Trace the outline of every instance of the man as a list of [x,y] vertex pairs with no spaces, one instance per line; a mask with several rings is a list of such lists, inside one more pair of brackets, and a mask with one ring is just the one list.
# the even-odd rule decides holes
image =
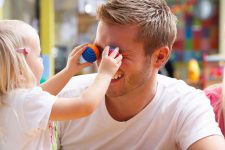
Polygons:
[[[203,92],[190,87],[181,81],[164,76],[158,74],[158,70],[165,64],[169,57],[171,52],[172,46],[176,37],[176,19],[165,2],[161,0],[111,0],[99,7],[97,14],[99,21],[96,37],[94,44],[98,46],[101,51],[108,45],[116,46],[120,48],[120,52],[123,56],[122,65],[112,80],[105,97],[98,109],[93,114],[86,118],[73,121],[58,123],[59,143],[62,150],[89,149],[105,149],[109,150],[120,149],[139,149],[164,150],[189,149],[220,150],[225,149],[224,140],[220,130],[215,120],[214,114],[209,102]],[[95,74],[74,77],[59,95],[68,96],[77,95],[89,85]]]

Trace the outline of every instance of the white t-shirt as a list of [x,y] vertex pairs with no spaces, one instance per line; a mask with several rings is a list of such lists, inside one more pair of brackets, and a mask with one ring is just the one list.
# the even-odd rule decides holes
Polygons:
[[0,150],[50,150],[51,148],[50,137],[48,125],[50,113],[53,105],[56,99],[56,97],[49,94],[50,93],[44,92],[40,87],[36,87],[30,90],[20,90],[16,91],[12,94],[6,99],[4,100],[6,104],[0,108],[0,125],[1,131],[3,135],[0,140]]
[[[119,122],[113,119],[108,112],[105,105],[105,101],[103,100],[95,112],[88,117],[72,121],[59,122],[58,124],[59,144],[62,150],[77,150],[82,149],[89,150],[87,149],[96,150],[94,149],[111,150],[119,149],[128,150],[154,150],[176,150],[180,149],[185,150],[192,144],[202,138],[212,135],[222,135],[217,123],[215,121],[215,116],[209,101],[206,97],[203,92],[187,85],[182,81],[159,75],[158,76],[158,81],[157,92],[151,103],[146,106],[142,111],[128,121],[123,122]],[[80,91],[84,89],[93,81],[94,75],[86,75],[84,76],[74,77],[60,94],[67,97],[78,95]],[[78,93],[73,93],[75,85],[76,86]]]

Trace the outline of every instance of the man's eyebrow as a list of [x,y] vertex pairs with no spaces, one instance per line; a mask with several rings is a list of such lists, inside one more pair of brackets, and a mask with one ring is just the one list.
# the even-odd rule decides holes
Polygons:
[[[101,53],[104,49],[104,47],[102,47],[102,46],[98,44],[94,44],[99,50]],[[126,50],[122,49],[119,48],[120,53],[121,52],[126,52],[124,51]],[[115,47],[117,47],[116,45]],[[113,46],[114,46],[114,45],[113,44]]]

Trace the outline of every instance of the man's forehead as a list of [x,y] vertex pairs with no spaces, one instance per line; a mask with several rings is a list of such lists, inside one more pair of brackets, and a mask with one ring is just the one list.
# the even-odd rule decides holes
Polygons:
[[130,47],[132,47],[131,45],[138,43],[140,43],[140,41],[137,41],[138,28],[137,25],[125,25],[111,24],[100,21],[98,25],[98,27],[96,37],[94,43],[97,46],[102,50],[107,46],[112,46],[121,48],[120,49],[120,51],[124,51],[127,49],[133,49]]

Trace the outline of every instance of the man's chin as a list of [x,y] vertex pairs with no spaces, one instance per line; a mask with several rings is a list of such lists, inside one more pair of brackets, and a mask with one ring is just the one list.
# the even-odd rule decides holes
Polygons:
[[116,98],[124,95],[124,92],[117,90],[110,90],[110,89],[106,92],[106,96],[110,98]]

